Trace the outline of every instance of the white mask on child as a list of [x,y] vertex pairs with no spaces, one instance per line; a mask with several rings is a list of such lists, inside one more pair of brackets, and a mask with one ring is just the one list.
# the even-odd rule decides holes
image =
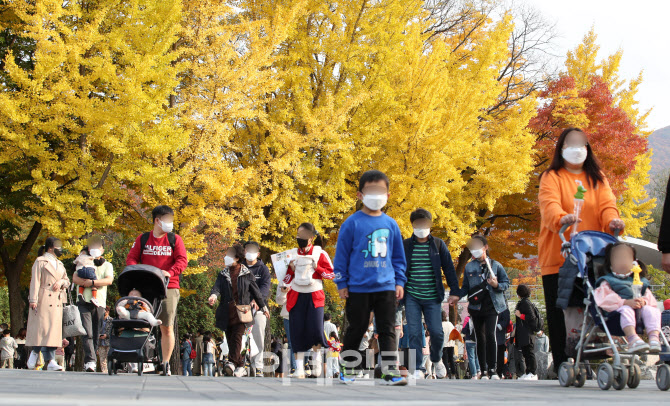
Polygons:
[[96,258],[102,256],[102,250],[100,249],[90,249],[89,252],[90,256]]
[[231,257],[226,255],[224,258],[224,262],[225,266],[231,266],[235,262],[234,258]]
[[470,250],[470,252],[474,258],[481,258],[484,252],[483,247],[482,249]]
[[388,196],[385,194],[374,195],[370,194],[363,195],[362,203],[369,209],[373,211],[381,210],[385,206],[387,202]]
[[430,228],[425,228],[421,229],[417,228],[414,228],[414,233],[416,237],[421,238],[427,238],[430,233]]
[[245,254],[245,257],[247,261],[252,262],[256,260],[258,256],[258,253],[252,253],[250,252]]

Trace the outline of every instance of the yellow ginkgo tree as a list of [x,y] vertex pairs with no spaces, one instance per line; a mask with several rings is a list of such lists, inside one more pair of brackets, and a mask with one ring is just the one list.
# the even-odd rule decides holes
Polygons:
[[172,45],[176,41],[181,15],[181,2],[173,0],[120,2],[108,0],[75,2],[43,0],[38,2],[18,1],[4,2],[0,31],[28,45],[17,52],[11,48],[7,49],[3,63],[3,81],[0,85],[0,173],[2,180],[0,203],[0,256],[9,288],[12,328],[17,329],[22,325],[23,305],[19,291],[21,273],[35,243],[40,235],[53,235],[63,239],[65,247],[75,250],[82,245],[79,238],[95,230],[103,230],[114,225],[118,217],[130,210],[131,189],[136,193],[169,191],[179,185],[170,175],[169,157],[184,146],[188,137],[167,109],[168,96],[177,84]]

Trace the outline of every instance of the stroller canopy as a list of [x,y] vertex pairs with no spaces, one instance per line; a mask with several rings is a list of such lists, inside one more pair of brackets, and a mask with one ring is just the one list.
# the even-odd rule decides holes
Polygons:
[[618,239],[612,235],[606,233],[595,231],[583,231],[574,236],[571,240],[571,254],[574,258],[578,267],[581,278],[587,278],[588,274],[588,267],[587,260],[589,254],[594,257],[600,257],[604,255],[607,245],[617,243]]
[[143,298],[152,303],[156,300],[160,301],[167,296],[166,279],[161,269],[148,265],[138,264],[126,266],[118,278],[117,282],[119,294],[123,297],[128,296],[131,290],[136,289],[141,292]]

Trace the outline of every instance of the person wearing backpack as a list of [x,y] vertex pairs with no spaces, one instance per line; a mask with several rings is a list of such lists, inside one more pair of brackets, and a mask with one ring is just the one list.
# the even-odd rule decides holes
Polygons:
[[191,341],[189,334],[184,334],[183,341],[181,346],[182,364],[182,376],[193,376],[192,367],[192,363],[195,356],[195,350]]
[[[527,285],[522,284],[517,287],[517,294],[520,299],[516,306],[515,314],[516,316],[516,329],[514,338],[516,347],[521,349],[525,363],[525,373],[518,378],[524,380],[537,380],[536,369],[536,362],[534,350],[533,336],[537,331],[541,330],[541,317],[535,305],[530,301],[529,297],[531,292]],[[518,370],[517,374],[522,372]]]
[[[162,205],[156,207],[152,210],[153,230],[137,237],[126,259],[126,265],[144,264],[153,266],[163,270],[164,276],[169,279],[167,287],[167,297],[162,301],[161,312],[158,317],[162,322],[160,326],[163,369],[163,376],[170,376],[169,362],[175,345],[175,338],[173,329],[179,298],[180,276],[187,266],[187,254],[182,238],[173,233],[174,212],[169,206]],[[137,287],[141,291],[142,287]]]

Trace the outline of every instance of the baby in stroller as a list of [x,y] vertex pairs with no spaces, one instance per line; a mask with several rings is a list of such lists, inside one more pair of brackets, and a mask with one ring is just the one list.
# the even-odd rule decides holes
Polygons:
[[[660,335],[661,321],[661,314],[657,306],[657,302],[649,288],[649,282],[646,278],[646,266],[636,258],[636,250],[632,245],[622,242],[607,245],[605,252],[604,263],[599,272],[594,293],[594,300],[599,307],[606,312],[618,312],[620,316],[620,324],[628,343],[627,351],[631,353],[642,353],[647,351],[656,353],[661,351]],[[640,297],[635,297],[633,284],[634,278],[633,269],[636,264],[643,270],[640,274],[642,285]],[[639,315],[645,327],[649,341],[648,345],[636,334],[636,310],[639,310]]]
[[119,319],[123,319],[127,320],[132,319],[140,319],[149,322],[151,326],[161,325],[162,321],[155,318],[147,302],[143,299],[140,291],[136,289],[132,289],[129,293],[129,297],[119,301],[116,308]]

